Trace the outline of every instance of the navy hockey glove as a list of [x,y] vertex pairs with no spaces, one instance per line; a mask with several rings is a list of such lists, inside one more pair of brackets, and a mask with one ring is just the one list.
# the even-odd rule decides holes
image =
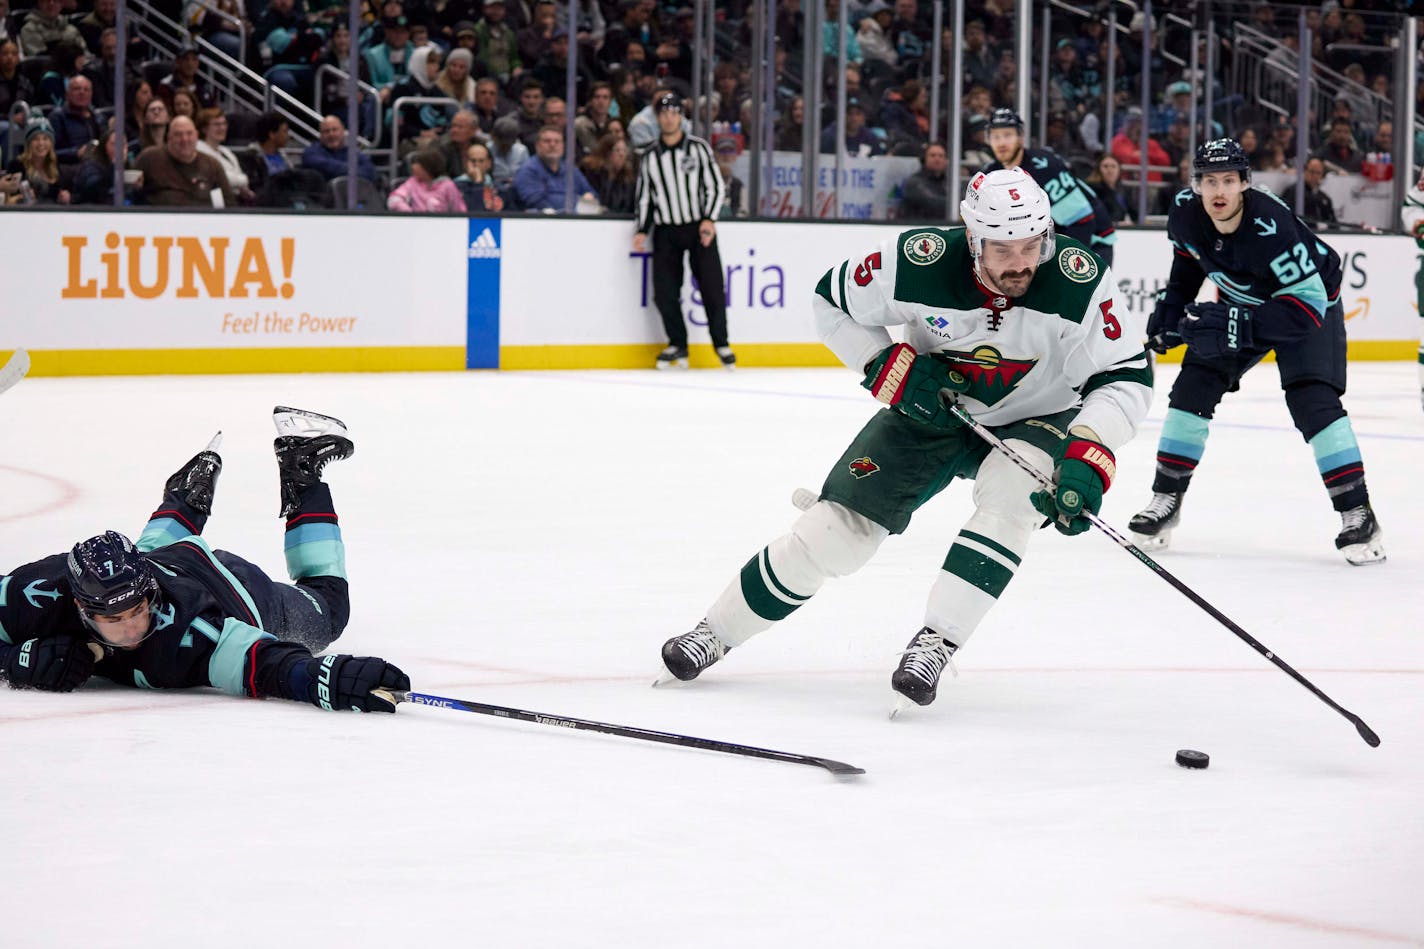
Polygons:
[[1159,354],[1164,354],[1184,342],[1179,330],[1179,325],[1183,319],[1184,311],[1179,305],[1165,303],[1164,292],[1159,292],[1154,310],[1148,320],[1147,327],[1148,347]]
[[87,637],[64,633],[50,638],[32,639],[11,647],[0,646],[0,665],[12,688],[32,688],[45,691],[62,692],[72,691],[88,680],[94,672],[95,659]]
[[1034,492],[1030,499],[1035,508],[1051,520],[1058,531],[1066,535],[1075,535],[1087,530],[1091,524],[1083,514],[1084,510],[1098,513],[1103,495],[1115,478],[1115,459],[1108,447],[1090,439],[1069,435],[1058,447],[1053,475],[1055,489],[1051,492],[1044,488]]
[[379,658],[344,655],[329,655],[319,659],[313,658],[305,663],[305,673],[309,678],[306,689],[309,701],[321,708],[329,710],[349,710],[367,712],[395,712],[395,704],[371,693],[373,689],[410,691],[410,678],[397,667]]
[[1216,302],[1188,304],[1187,313],[1181,324],[1181,338],[1198,355],[1207,360],[1223,360],[1251,347],[1253,340],[1250,310],[1244,307]]
[[968,390],[968,381],[963,375],[931,356],[918,354],[914,348],[904,343],[897,343],[881,351],[866,367],[866,376],[862,383],[877,399],[910,418],[946,430],[957,428],[962,423],[947,409],[940,392],[945,389],[960,393]]

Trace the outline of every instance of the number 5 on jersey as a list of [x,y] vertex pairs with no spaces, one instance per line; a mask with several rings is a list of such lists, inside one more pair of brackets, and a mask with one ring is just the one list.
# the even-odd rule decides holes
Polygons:
[[874,271],[880,270],[882,265],[882,257],[881,252],[877,251],[868,255],[862,263],[857,266],[853,274],[853,279],[856,285],[862,287],[868,286],[873,279]]

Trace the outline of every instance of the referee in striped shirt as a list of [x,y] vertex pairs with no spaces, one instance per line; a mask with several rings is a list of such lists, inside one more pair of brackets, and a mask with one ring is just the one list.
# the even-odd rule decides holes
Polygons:
[[712,343],[722,365],[731,370],[735,365],[735,356],[728,343],[724,274],[717,243],[715,223],[725,196],[725,186],[711,149],[705,140],[684,133],[682,101],[672,92],[662,92],[655,100],[654,109],[662,136],[642,157],[636,191],[637,229],[633,244],[635,252],[644,253],[649,231],[655,227],[652,254],[653,295],[670,343],[657,357],[657,369],[688,367],[688,335],[679,301],[683,277],[683,255],[690,255],[691,267],[701,295]]

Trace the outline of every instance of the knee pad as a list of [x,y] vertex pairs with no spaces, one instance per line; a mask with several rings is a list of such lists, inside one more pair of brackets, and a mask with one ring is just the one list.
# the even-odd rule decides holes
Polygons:
[[1184,362],[1169,394],[1169,407],[1207,419],[1211,419],[1217,406],[1225,393],[1233,388],[1233,379],[1223,371],[1196,364]]
[[821,500],[805,512],[793,525],[789,536],[816,569],[825,576],[843,576],[853,573],[869,561],[889,533],[886,528],[835,502]]
[[[1042,514],[1035,509],[1030,501],[1030,495],[1041,487],[1037,480],[1022,470],[1001,452],[994,450],[981,463],[974,482],[973,499],[977,510],[976,514],[990,517],[1035,529],[1044,519]],[[1043,450],[1022,440],[1009,440],[1005,443],[1033,466],[1046,474],[1052,474],[1052,458]]]
[[1347,414],[1342,406],[1339,393],[1331,386],[1323,382],[1313,381],[1290,386],[1285,391],[1286,402],[1295,426],[1307,442],[1331,424]]

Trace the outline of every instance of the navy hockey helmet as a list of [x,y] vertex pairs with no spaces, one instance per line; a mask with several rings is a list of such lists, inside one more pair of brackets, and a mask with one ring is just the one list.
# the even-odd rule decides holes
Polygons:
[[128,611],[147,599],[151,610],[158,608],[161,591],[152,567],[127,537],[114,531],[108,532],[82,541],[73,547],[68,558],[68,572],[71,591],[87,621],[96,616],[116,615]]
[[989,118],[988,126],[990,130],[997,128],[1013,128],[1021,133],[1024,128],[1024,122],[1021,116],[1011,108],[1000,108],[993,111]]
[[1206,142],[1197,148],[1192,164],[1192,183],[1195,190],[1202,175],[1211,173],[1233,171],[1238,171],[1243,182],[1249,182],[1250,168],[1249,158],[1241,145],[1236,140],[1229,138],[1222,138]]

